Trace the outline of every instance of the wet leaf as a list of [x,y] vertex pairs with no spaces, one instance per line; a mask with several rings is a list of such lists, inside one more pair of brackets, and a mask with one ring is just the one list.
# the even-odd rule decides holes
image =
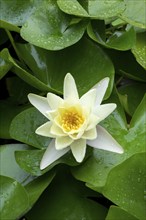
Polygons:
[[119,207],[115,206],[112,205],[110,208],[106,217],[106,220],[117,220],[115,219],[122,220],[124,219],[129,220],[138,220],[138,219],[131,215],[127,212]]
[[15,157],[15,151],[19,150],[19,151],[28,149],[30,148],[26,145],[22,144],[10,144],[8,145],[1,145],[0,148],[1,167],[0,171],[0,175],[6,176],[14,179],[23,185],[25,185],[29,182],[33,180],[33,177],[29,174],[25,172],[20,168],[16,162]]
[[146,32],[142,33],[138,33],[137,36],[136,44],[135,45],[132,49],[132,51],[138,63],[145,69],[146,69]]
[[133,155],[138,153],[145,152],[145,111],[146,113],[145,107],[145,103],[146,95],[143,99],[134,114],[130,124],[129,129],[127,129],[125,122],[125,117],[123,111],[116,94],[114,92],[108,101],[109,102],[117,103],[118,107],[117,110],[103,121],[102,124],[107,130],[118,142],[124,149],[124,154],[118,154],[106,151],[95,149],[93,149],[93,155],[89,157],[86,161],[79,166],[72,169],[73,174],[76,178],[85,182],[91,188],[101,193],[102,188],[105,184],[109,173],[112,169]]
[[47,147],[51,139],[35,134],[35,130],[41,125],[46,122],[47,119],[37,110],[34,108],[29,108],[21,113],[15,117],[11,124],[10,131],[11,138],[12,138],[27,144],[40,149],[43,149]]
[[126,10],[124,10],[120,16],[120,18],[124,20],[128,23],[134,26],[142,28],[146,28],[145,10],[145,6],[146,6],[145,0],[140,0],[136,2],[136,3],[135,5],[135,1],[128,0],[124,0],[124,1],[126,5]]
[[[112,28],[111,26],[111,31],[106,30],[106,29],[105,25],[103,21],[98,21],[92,21],[90,25],[88,25],[87,32],[90,38],[102,45],[108,48],[112,48],[114,49],[123,51],[131,49],[134,45],[136,40],[136,36],[135,31],[133,27],[126,27],[126,29],[120,30],[114,28],[113,26]],[[107,33],[110,36],[108,37],[107,38]],[[113,28],[113,30],[112,29]]]
[[[47,219],[49,215],[49,219],[57,220],[61,218],[63,220],[67,219],[70,220],[79,219],[98,220],[104,220],[107,211],[106,208],[99,204],[87,198],[87,196],[93,195],[93,191],[90,190],[85,187],[84,184],[74,180],[72,176],[67,174],[64,169],[60,169],[59,171],[58,169],[58,176],[54,179],[52,183],[43,194],[35,205],[32,209],[26,216],[29,220],[29,218],[33,220],[38,218]],[[98,195],[95,192],[94,195]],[[59,186],[58,188],[58,184],[59,182]]]
[[[24,25],[23,25],[20,33],[21,33],[22,38],[31,43],[37,46],[50,50],[60,50],[74,44],[80,40],[84,34],[87,23],[85,20],[81,21],[76,24],[70,24],[71,22],[71,17],[63,13],[58,7],[56,1],[52,0],[48,0],[50,1],[43,1],[42,7],[37,9],[29,18]],[[33,28],[33,33],[32,31]]]
[[11,178],[3,176],[0,176],[0,180],[1,192],[0,191],[1,201],[0,206],[1,218],[4,220],[10,219],[13,220],[17,219],[23,215],[26,210],[28,206],[29,202],[26,190],[15,180]]
[[17,26],[21,26],[27,19],[33,11],[35,6],[34,1],[28,0],[22,1],[16,0],[10,1],[12,0],[1,0],[1,5],[0,9],[1,19],[3,21]]
[[113,169],[109,174],[106,185],[105,186],[103,192],[103,194],[113,202],[118,205],[129,213],[133,215],[137,218],[143,220],[145,219],[145,213],[146,201],[144,198],[144,193],[146,185],[145,186],[146,176],[146,154],[144,153],[140,153],[134,155],[118,166]]

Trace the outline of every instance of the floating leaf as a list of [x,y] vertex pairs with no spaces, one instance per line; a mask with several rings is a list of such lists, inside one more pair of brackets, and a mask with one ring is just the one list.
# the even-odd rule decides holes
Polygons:
[[3,56],[6,61],[11,63],[13,67],[12,67],[11,71],[13,72],[19,77],[27,83],[36,88],[39,90],[44,91],[51,91],[57,93],[57,91],[54,91],[50,86],[45,84],[38,79],[34,76],[33,75],[30,71],[29,73],[27,68],[27,70],[24,69],[16,63],[14,59],[13,59],[9,53],[8,49],[4,49],[3,52]]
[[119,94],[120,94],[124,95],[119,99],[122,101],[121,99],[127,100],[125,101],[127,102],[123,105],[127,104],[126,105],[128,106],[126,107],[124,106],[127,111],[127,107],[128,109],[127,113],[132,116],[134,113],[136,109],[140,103],[146,92],[146,84],[144,83],[140,83],[136,82],[138,83],[132,83],[125,85],[122,86],[118,88]]
[[124,10],[120,16],[120,18],[124,20],[128,23],[134,26],[142,28],[146,28],[145,10],[146,4],[145,0],[139,0],[135,2],[135,1],[128,0],[124,0],[124,1],[126,5],[126,10]]
[[22,1],[16,0],[10,1],[12,0],[1,0],[0,15],[2,16],[0,17],[2,21],[6,21],[6,22],[17,26],[21,26],[27,19],[33,11],[35,6],[34,1],[28,0]]
[[110,1],[104,0],[100,1],[94,0],[88,0],[88,12],[91,17],[94,17],[100,19],[105,19],[113,17],[121,13],[125,9],[125,5],[123,1],[124,0],[118,0]]
[[39,198],[43,192],[48,186],[52,181],[55,175],[55,172],[53,171],[50,172],[42,176],[35,179],[31,182],[25,186],[25,188],[28,194],[29,200],[29,210]]
[[98,20],[96,21],[92,21],[90,25],[88,25],[87,32],[90,38],[102,45],[108,48],[112,48],[114,49],[123,51],[131,49],[134,45],[136,40],[136,36],[135,31],[133,27],[127,28],[124,30],[116,30],[113,26],[113,34],[111,28],[111,32],[109,31],[110,36],[108,37],[106,36],[108,31],[108,30],[105,29],[105,25],[103,21],[98,21]]
[[113,62],[116,72],[125,77],[126,78],[132,79],[138,81],[146,82],[146,72],[136,61],[135,63],[135,58],[133,54],[129,51],[124,51],[106,50],[107,53]]
[[0,100],[0,107],[1,105],[0,112],[0,137],[6,139],[10,139],[11,137],[10,138],[10,133],[9,131],[10,125],[13,119],[16,115],[22,111],[28,107],[24,105],[22,105],[18,106],[17,103],[13,103],[11,99],[6,99],[8,100]]
[[[33,13],[22,27],[21,32],[20,32],[23,39],[37,46],[50,50],[60,50],[64,48],[74,44],[80,40],[84,34],[87,23],[86,21],[80,21],[79,23],[75,24],[70,24],[71,22],[71,18],[70,16],[63,13],[58,7],[56,1],[52,0],[48,0],[50,1],[43,1],[42,7],[37,10]],[[33,33],[32,31],[33,28]]]
[[119,207],[115,206],[112,205],[110,208],[106,217],[106,220],[117,220],[115,219],[122,220],[124,219],[129,220],[137,220],[137,218],[135,218],[135,217],[131,215],[127,212]]
[[103,121],[102,124],[111,134],[121,145],[124,149],[124,154],[118,154],[106,151],[101,150],[93,149],[93,155],[89,157],[86,161],[79,166],[72,169],[73,174],[76,178],[85,182],[91,188],[97,191],[102,191],[102,187],[105,185],[107,177],[110,171],[119,164],[126,160],[127,158],[131,157],[131,155],[142,152],[145,152],[145,111],[146,113],[145,106],[146,96],[145,96],[135,112],[131,121],[129,130],[126,128],[124,116],[122,112],[123,112],[116,94],[113,94],[107,102],[112,102],[117,103],[118,106],[117,110]]
[[146,164],[145,160],[146,154],[144,153],[140,153],[134,155],[118,166],[113,169],[112,170],[109,174],[106,184],[103,191],[104,195],[113,202],[118,205],[129,213],[133,215],[137,218],[143,220],[145,219],[145,212],[146,202],[144,199],[145,184],[146,178]]
[[29,202],[26,190],[15,180],[11,178],[3,176],[0,176],[0,183],[1,189],[0,193],[1,199],[0,207],[1,219],[5,220],[9,219],[13,220],[17,219],[22,216],[27,209]]
[[46,122],[47,119],[36,109],[34,108],[29,108],[21,113],[15,117],[11,124],[10,130],[10,134],[12,138],[27,144],[40,149],[43,149],[47,147],[50,141],[51,140],[47,137],[43,137],[39,135],[35,134],[35,130],[41,125]]
[[145,69],[146,69],[146,32],[142,33],[138,33],[137,36],[137,40],[135,45],[132,49],[132,51],[134,55],[135,56],[138,63]]
[[1,167],[0,171],[0,175],[6,176],[14,179],[20,183],[24,185],[25,185],[30,181],[32,181],[33,177],[29,174],[25,172],[21,169],[20,168],[16,162],[15,157],[15,151],[19,150],[20,151],[25,149],[25,150],[29,148],[27,145],[21,144],[11,144],[7,145],[1,145],[0,148]]
[[68,14],[72,14],[73,15],[87,17],[89,16],[87,12],[77,0],[57,0],[57,3],[60,9],[64,12]]
[[[104,220],[107,212],[106,208],[99,204],[86,197],[94,194],[93,193],[93,192],[85,187],[84,184],[74,180],[71,175],[69,175],[65,172],[65,168],[58,171],[58,176],[54,180],[50,186],[40,198],[33,208],[31,210],[28,214],[27,212],[26,218],[34,220],[35,219],[45,219],[49,218],[55,220],[59,219],[63,220],[67,219],[70,220],[77,219],[100,220]],[[94,195],[97,195],[96,192]],[[58,188],[58,184],[59,182],[59,186]]]
[[56,91],[62,92],[63,88],[63,81],[65,76],[67,72],[71,73],[75,79],[80,95],[84,94],[86,92],[100,80],[108,76],[110,79],[110,83],[106,93],[105,98],[109,97],[112,89],[113,80],[114,74],[114,69],[112,63],[106,54],[95,44],[91,41],[84,38],[81,41],[73,46],[60,51],[49,51],[39,48],[35,47],[30,44],[20,45],[22,44],[16,45],[26,63],[32,70],[36,76],[36,77],[40,79]]

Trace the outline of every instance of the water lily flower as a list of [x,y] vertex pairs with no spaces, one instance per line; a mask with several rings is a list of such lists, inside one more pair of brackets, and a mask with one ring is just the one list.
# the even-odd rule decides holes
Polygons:
[[75,81],[71,74],[69,72],[65,77],[64,82],[63,95],[63,99],[60,97],[52,93],[48,93],[47,97],[43,97],[33,94],[28,95],[29,100],[33,106],[35,106],[49,121],[37,128],[36,133],[43,136],[52,138],[52,139],[42,158],[40,165],[41,170],[45,168],[65,154],[71,149],[73,155],[77,162],[82,162],[85,156],[86,150],[86,146],[88,145],[95,148],[106,150],[118,153],[123,153],[123,149],[109,133],[102,127],[98,124],[116,109],[116,104],[112,103],[108,104],[101,104],[109,83],[109,78],[107,77],[102,80],[90,90],[86,93],[80,98],[79,97],[78,92]]

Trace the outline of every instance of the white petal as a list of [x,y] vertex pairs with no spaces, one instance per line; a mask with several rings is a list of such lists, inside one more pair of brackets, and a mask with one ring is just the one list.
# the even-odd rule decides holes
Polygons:
[[124,152],[123,149],[110,134],[102,127],[98,125],[97,128],[97,138],[94,140],[88,140],[87,143],[89,145],[92,147],[105,150],[114,152],[119,153],[120,153],[120,154]]
[[114,111],[117,106],[116,104],[112,103],[109,104],[106,104],[100,105],[96,107],[95,106],[94,114],[98,115],[96,116],[99,117],[101,122],[103,120]]
[[85,131],[85,132],[82,136],[83,139],[87,139],[92,140],[96,138],[97,136],[97,132],[96,127],[87,131]]
[[67,73],[64,80],[64,97],[65,101],[67,99],[78,100],[79,98],[77,89],[76,84],[74,79],[70,73]]
[[53,121],[56,116],[57,116],[58,112],[57,110],[49,110],[51,111],[47,111],[46,114],[46,115],[50,121]]
[[40,168],[41,170],[45,168],[54,162],[65,154],[70,150],[70,148],[66,148],[62,150],[56,150],[55,147],[55,143],[54,138],[50,143],[43,156],[40,164]]
[[51,128],[51,133],[57,136],[66,136],[66,135],[60,127],[59,127],[55,124],[53,124]]
[[80,100],[81,105],[85,106],[86,108],[90,110],[90,108],[91,110],[94,105],[95,105],[96,95],[96,89],[92,89],[90,90],[81,97]]
[[50,109],[55,109],[58,108],[62,103],[63,105],[63,99],[56,95],[52,93],[48,93],[47,95],[47,99],[50,107],[52,108]]
[[103,79],[92,88],[92,89],[96,89],[97,95],[96,99],[95,106],[100,105],[103,99],[108,86],[109,80],[109,78],[107,77]]
[[100,119],[99,117],[94,114],[91,114],[89,118],[88,124],[86,130],[87,131],[93,128],[95,128],[98,123],[99,123]]
[[52,124],[52,122],[46,122],[46,123],[37,128],[36,132],[35,130],[36,134],[41,135],[47,137],[54,137],[52,138],[57,137],[50,132],[50,131]]
[[64,137],[57,137],[55,142],[55,146],[57,150],[59,150],[67,147],[70,146],[70,145],[73,141],[70,137],[66,136]]
[[46,112],[50,110],[50,107],[48,103],[47,98],[40,96],[30,93],[29,95],[28,93],[28,98],[31,104],[35,107],[46,117],[47,117],[46,114]]
[[82,162],[85,156],[86,150],[86,140],[84,139],[80,139],[75,141],[71,144],[71,145],[70,147],[74,157],[75,157],[76,161],[78,162]]

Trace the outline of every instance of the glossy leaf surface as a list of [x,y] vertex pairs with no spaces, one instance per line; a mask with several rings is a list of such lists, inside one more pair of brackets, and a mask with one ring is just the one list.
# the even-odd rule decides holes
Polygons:
[[110,172],[103,192],[105,196],[112,200],[113,202],[121,207],[128,212],[136,217],[136,218],[144,220],[145,218],[145,211],[146,201],[144,198],[145,185],[146,177],[146,160],[145,162],[146,154],[144,153],[140,153],[134,155],[118,166],[116,167]]

